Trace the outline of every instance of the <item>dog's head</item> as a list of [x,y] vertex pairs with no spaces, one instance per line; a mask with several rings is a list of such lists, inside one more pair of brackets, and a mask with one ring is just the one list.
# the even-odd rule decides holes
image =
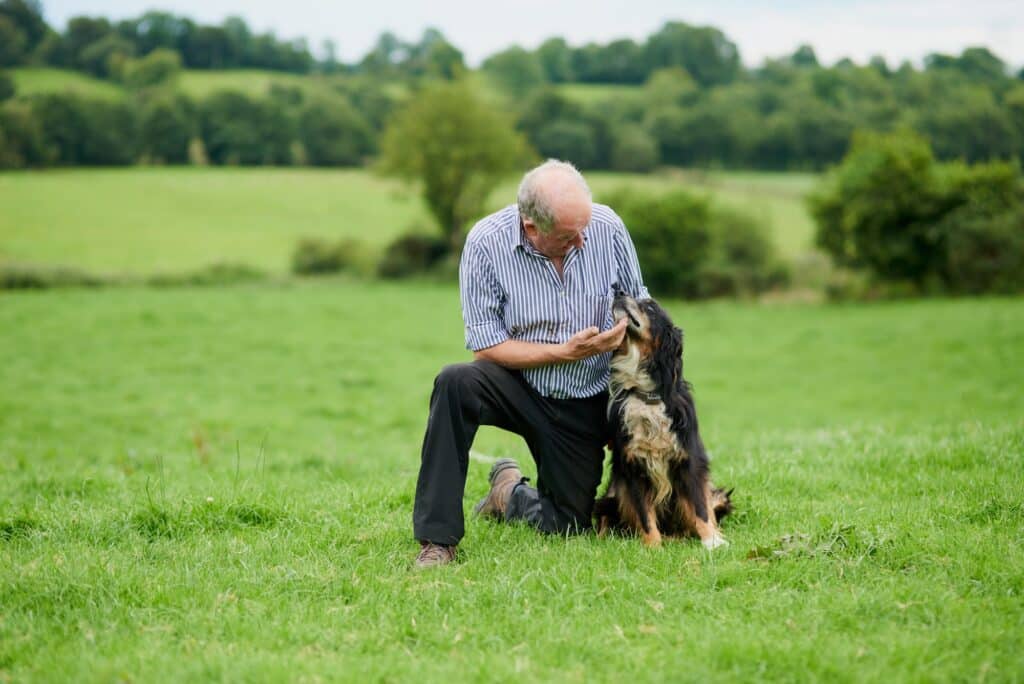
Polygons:
[[614,352],[613,359],[627,357],[636,359],[640,370],[645,371],[657,388],[670,388],[682,379],[682,362],[683,332],[673,322],[665,310],[652,299],[637,300],[624,294],[618,294],[614,299],[612,310],[615,322],[628,319],[626,333],[622,345]]

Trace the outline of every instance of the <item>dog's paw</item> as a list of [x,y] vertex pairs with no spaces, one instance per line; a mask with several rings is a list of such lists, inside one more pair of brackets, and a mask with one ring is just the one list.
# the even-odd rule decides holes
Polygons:
[[713,550],[717,548],[729,546],[729,542],[725,538],[718,534],[715,535],[706,540],[702,540],[702,543],[705,548],[709,550]]

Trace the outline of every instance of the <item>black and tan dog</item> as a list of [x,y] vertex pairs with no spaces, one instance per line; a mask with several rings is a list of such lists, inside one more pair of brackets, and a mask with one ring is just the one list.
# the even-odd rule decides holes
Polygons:
[[732,510],[729,492],[714,488],[710,483],[708,458],[699,434],[696,412],[690,386],[682,376],[682,331],[674,325],[666,312],[653,299],[636,300],[621,294],[615,297],[613,312],[616,322],[628,317],[627,332],[622,345],[613,353],[611,364],[609,421],[612,432],[612,472],[607,494],[596,502],[595,511],[600,535],[615,527],[640,534],[647,546],[659,546],[663,535],[697,535],[709,550],[727,544],[718,527],[718,521]]

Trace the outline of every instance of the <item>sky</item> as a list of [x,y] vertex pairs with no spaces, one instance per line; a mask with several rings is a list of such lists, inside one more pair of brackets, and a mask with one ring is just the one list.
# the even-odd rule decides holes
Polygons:
[[135,17],[152,8],[184,15],[203,23],[220,23],[226,16],[241,15],[255,31],[273,31],[281,38],[306,38],[316,55],[325,39],[334,40],[340,60],[352,63],[366,54],[383,31],[391,31],[404,40],[416,41],[427,27],[436,27],[463,53],[468,64],[476,67],[485,57],[512,45],[534,48],[550,36],[562,36],[574,47],[589,42],[605,43],[623,37],[641,41],[669,20],[719,27],[737,45],[746,66],[759,66],[765,58],[791,54],[799,44],[811,44],[822,63],[831,64],[845,56],[864,63],[873,55],[883,55],[892,66],[908,59],[918,65],[931,52],[958,53],[967,46],[984,45],[1017,69],[1024,65],[1024,11],[1020,0],[831,0],[782,0],[771,2],[732,0],[509,0],[494,2],[486,0],[371,0],[367,2],[314,2],[307,0],[166,0],[152,4],[128,0],[43,0],[44,13],[49,23],[62,30],[70,17],[84,14],[118,19]]

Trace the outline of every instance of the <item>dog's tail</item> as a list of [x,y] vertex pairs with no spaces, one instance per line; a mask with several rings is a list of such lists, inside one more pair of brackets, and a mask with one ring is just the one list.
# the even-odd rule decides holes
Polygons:
[[720,521],[727,516],[733,511],[733,504],[731,500],[731,496],[733,489],[726,490],[723,488],[712,488],[710,499],[711,506],[714,511],[716,520]]

